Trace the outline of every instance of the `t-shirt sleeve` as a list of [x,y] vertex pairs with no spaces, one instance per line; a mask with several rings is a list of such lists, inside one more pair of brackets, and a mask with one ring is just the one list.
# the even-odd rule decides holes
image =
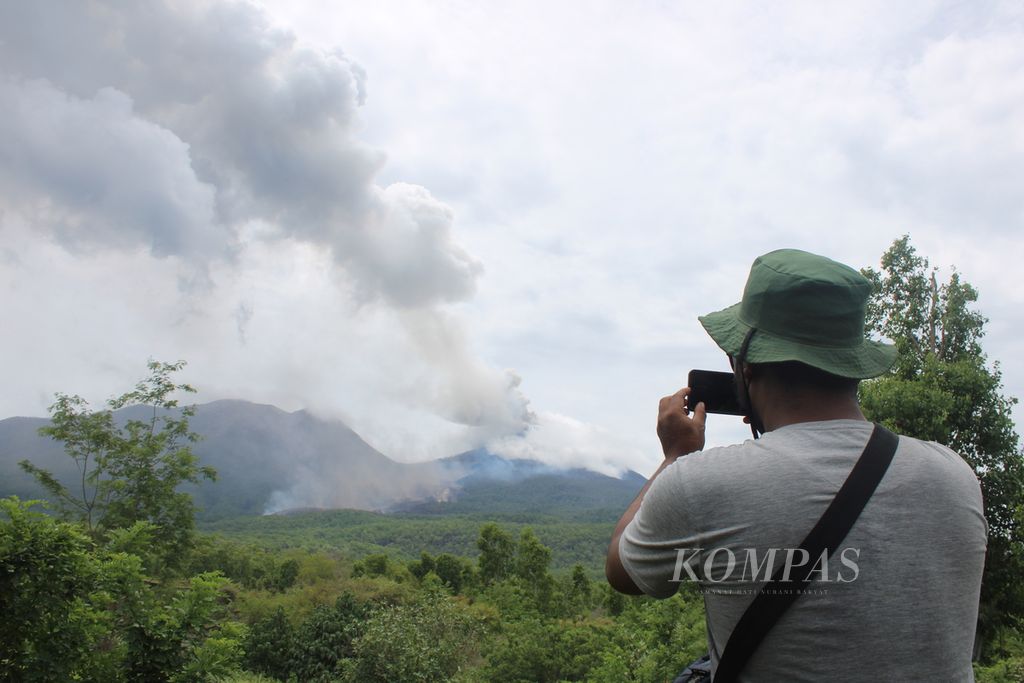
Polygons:
[[684,457],[661,472],[648,490],[637,513],[620,536],[619,545],[620,559],[628,575],[644,593],[659,599],[670,597],[676,593],[682,580],[689,580],[689,575],[681,565],[677,573],[677,560],[688,562],[695,573],[697,569],[694,552],[699,556],[699,534],[690,511],[686,493]]

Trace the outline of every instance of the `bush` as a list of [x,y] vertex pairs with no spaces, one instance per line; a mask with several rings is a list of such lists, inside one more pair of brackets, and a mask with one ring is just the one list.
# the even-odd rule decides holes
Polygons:
[[280,680],[287,680],[292,669],[292,661],[294,657],[295,629],[288,620],[283,609],[279,607],[272,615],[264,618],[252,625],[244,642],[244,665],[248,670],[264,674]]
[[403,681],[449,681],[465,664],[476,650],[479,627],[451,598],[440,591],[434,590],[426,593],[411,604],[379,607],[369,619],[364,632],[356,644],[357,661],[355,675],[360,683]]
[[[29,681],[200,681],[238,669],[245,627],[223,619],[225,611],[223,587],[227,580],[217,574],[204,574],[193,578],[186,589],[152,587],[142,574],[142,560],[136,555],[99,548],[75,526],[30,510],[32,504],[4,498],[0,503],[5,520],[0,520],[0,614],[0,680]],[[122,547],[128,538],[111,539]]]
[[344,661],[355,656],[354,642],[362,633],[362,625],[367,613],[367,608],[350,593],[339,596],[333,607],[322,605],[317,607],[298,629],[295,636],[291,671],[301,681],[311,683],[328,682],[347,676],[348,664]]
[[[104,635],[112,616],[101,606],[106,596],[100,581],[102,563],[90,553],[92,543],[74,526],[31,510],[36,501],[22,503],[16,498],[0,499],[0,510],[7,519],[0,524],[0,632],[0,679],[30,682],[68,680],[110,668],[103,653],[116,649],[117,643]],[[131,563],[118,558],[122,569],[139,579],[139,562]]]

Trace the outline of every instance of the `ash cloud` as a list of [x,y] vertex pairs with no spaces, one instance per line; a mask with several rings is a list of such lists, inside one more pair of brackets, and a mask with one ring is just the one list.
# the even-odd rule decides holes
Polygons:
[[226,246],[224,231],[213,222],[215,187],[199,180],[192,171],[188,145],[166,128],[135,115],[131,98],[119,90],[104,87],[87,100],[65,93],[44,80],[17,81],[8,77],[0,82],[0,127],[6,132],[0,141],[0,192],[6,206],[33,217],[35,225],[48,230],[70,250],[101,246],[147,246],[155,257],[175,255],[200,262],[220,254]]
[[[257,279],[239,274],[250,252],[273,250],[284,259],[304,245],[327,254],[339,281],[334,299],[350,297],[353,307],[385,309],[414,360],[397,361],[422,373],[415,393],[401,400],[463,431],[452,441],[463,449],[527,431],[534,418],[514,372],[495,369],[474,354],[461,322],[446,306],[473,298],[483,265],[456,242],[452,210],[423,187],[399,182],[383,188],[374,181],[386,158],[359,141],[359,109],[368,95],[366,72],[341,51],[315,49],[301,44],[292,33],[273,26],[261,10],[247,3],[163,2],[98,2],[4,3],[0,8],[0,225],[0,232],[13,242],[27,231],[75,256],[134,259],[144,255],[178,272],[176,293],[188,299],[176,324],[180,330],[234,330],[214,336],[209,343],[274,349],[256,338],[268,328],[260,298],[241,291],[234,302],[222,302],[232,282]],[[291,504],[329,504],[338,487],[324,486],[311,469],[289,493]],[[286,307],[278,307],[274,334],[293,334]],[[307,363],[327,363],[331,357],[313,343]],[[43,247],[23,246],[29,261],[47,258]],[[305,387],[307,402],[330,390]],[[210,351],[209,368],[229,353]],[[272,361],[287,369],[296,359]],[[390,363],[383,355],[364,362]],[[220,314],[227,323],[207,320]],[[146,346],[137,337],[130,346]]]
[[224,258],[228,247],[242,248],[238,229],[250,220],[273,224],[278,236],[323,246],[355,281],[361,297],[401,307],[424,307],[471,298],[482,266],[452,239],[452,212],[422,187],[400,184],[382,188],[373,183],[384,155],[356,141],[357,111],[366,96],[366,73],[339,51],[320,51],[300,45],[292,34],[271,26],[261,11],[245,3],[7,3],[0,12],[0,58],[6,66],[1,99],[6,142],[0,150],[5,198],[20,197],[17,206],[68,246],[86,245],[120,248],[142,242],[157,257],[176,256],[191,264]]

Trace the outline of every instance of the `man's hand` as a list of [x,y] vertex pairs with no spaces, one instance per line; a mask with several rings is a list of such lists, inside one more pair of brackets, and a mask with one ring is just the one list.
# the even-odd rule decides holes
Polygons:
[[621,517],[613,533],[606,559],[606,576],[611,586],[620,593],[639,594],[643,592],[634,582],[623,565],[618,546],[621,535],[635,516],[647,491],[660,473],[680,456],[703,449],[706,416],[703,402],[697,405],[691,416],[687,410],[685,398],[690,394],[690,387],[685,387],[672,396],[663,398],[660,403],[657,430],[666,458]]
[[660,399],[657,433],[662,445],[664,454],[667,459],[673,460],[682,455],[703,449],[705,441],[705,428],[706,414],[703,402],[697,404],[691,416],[686,406],[686,398],[691,391],[689,387],[684,387],[673,395]]

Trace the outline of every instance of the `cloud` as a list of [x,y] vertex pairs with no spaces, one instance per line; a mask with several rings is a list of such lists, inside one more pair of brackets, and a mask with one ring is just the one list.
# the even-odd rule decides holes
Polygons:
[[1024,183],[1024,167],[1020,162],[1024,154],[1024,58],[1019,35],[988,36],[983,39],[951,35],[928,46],[920,61],[907,70],[900,97],[902,112],[881,145],[881,173],[888,179],[892,200],[909,205],[914,212],[934,222],[955,222],[964,228],[994,233],[1009,220],[1019,221],[1024,215],[1024,198],[1018,190]]
[[[476,355],[460,317],[446,307],[473,298],[483,265],[455,239],[453,210],[423,187],[407,183],[376,184],[385,155],[359,141],[360,109],[367,97],[366,72],[339,50],[303,46],[291,33],[272,26],[262,11],[244,2],[14,4],[0,9],[0,164],[0,231],[14,243],[11,272],[21,288],[64,288],[70,301],[106,294],[113,306],[95,306],[90,326],[78,329],[80,349],[91,362],[120,367],[139,354],[188,359],[213,394],[261,399],[365,422],[370,437],[410,458],[451,454],[438,448],[472,448],[493,437],[522,431],[530,415],[515,372],[495,369]],[[34,331],[56,341],[70,321],[60,316]],[[76,358],[53,361],[72,377]],[[63,263],[62,271],[43,276],[46,263]],[[32,303],[23,300],[17,310],[26,320]]]
[[[380,293],[389,303],[404,308],[418,308],[435,301],[462,301],[474,295],[476,277],[482,272],[482,265],[452,239],[453,212],[449,207],[435,199],[423,187],[397,182],[375,193],[377,200],[364,228],[365,234],[351,244],[349,250],[335,252],[335,258],[355,272],[362,288]],[[435,327],[444,318],[434,319]]]
[[181,255],[200,262],[223,255],[228,240],[224,231],[213,221],[215,188],[199,180],[193,171],[188,145],[170,131],[135,114],[130,97],[121,91],[105,87],[88,100],[71,96],[40,80],[18,82],[8,78],[0,80],[0,126],[6,133],[0,141],[0,190],[5,206],[31,216],[38,227],[51,229],[60,241],[74,249],[95,246],[126,248],[144,245],[156,256]]
[[[8,67],[2,91],[7,144],[0,149],[0,172],[6,180],[5,197],[20,197],[27,188],[36,202],[21,201],[18,208],[69,246],[85,241],[105,246],[143,241],[157,258],[172,255],[197,264],[224,257],[228,245],[237,250],[239,229],[252,220],[274,226],[276,235],[322,245],[357,283],[361,297],[403,307],[426,307],[471,297],[481,266],[451,238],[452,212],[421,187],[398,183],[382,189],[373,182],[385,158],[356,139],[357,111],[366,96],[364,71],[338,51],[317,50],[300,45],[291,34],[271,26],[262,11],[243,3],[73,3],[58,13],[47,3],[8,4],[0,15],[2,51]],[[39,28],[40,41],[26,41],[24,26]]]
[[[358,4],[265,0],[268,11],[244,2],[0,2],[0,76],[5,136],[0,141],[0,283],[15,334],[0,339],[2,355],[15,358],[2,405],[47,405],[40,392],[94,390],[100,399],[132,381],[147,356],[188,359],[204,398],[240,396],[344,418],[381,450],[404,460],[440,455],[486,443],[576,463],[610,434],[639,450],[633,468],[653,467],[659,452],[653,426],[658,397],[675,391],[691,367],[723,368],[724,360],[695,317],[737,301],[751,259],[769,249],[798,246],[860,266],[874,264],[893,238],[907,232],[934,264],[953,265],[980,289],[993,358],[1011,359],[1021,316],[1014,258],[1020,247],[1023,128],[1021,9],[1015,3],[869,2],[825,10],[793,2],[760,8],[652,3],[487,3],[468,13],[463,3],[392,0]],[[716,417],[708,439],[744,438],[743,428]],[[1022,395],[1021,371],[1005,365],[1008,393]],[[147,210],[160,211],[164,224],[145,222]],[[282,16],[298,33],[274,24]]]
[[[1007,360],[1014,340],[996,332],[1021,326],[1012,254],[1020,250],[1023,98],[1018,95],[1024,42],[1019,3],[870,2],[824,7],[782,2],[763,7],[651,3],[488,3],[480,12],[466,12],[462,3],[381,0],[356,12],[297,0],[266,2],[310,39],[341,40],[373,73],[371,138],[388,141],[389,173],[448,183],[453,169],[471,169],[472,182],[455,183],[445,200],[486,228],[466,234],[466,244],[488,267],[472,305],[478,337],[493,355],[518,368],[535,406],[596,421],[658,453],[650,417],[660,395],[672,392],[690,367],[722,367],[723,359],[695,321],[697,315],[738,301],[749,264],[759,253],[786,246],[810,249],[858,266],[874,264],[895,237],[909,231],[920,250],[942,264],[954,264],[982,290],[982,311],[993,314],[987,344]],[[604,315],[616,322],[619,334],[596,335],[571,324],[578,315]],[[507,182],[506,169],[521,169],[550,188],[538,206],[536,190]],[[1021,395],[1024,375],[1007,367],[1009,392]]]
[[531,423],[522,433],[494,439],[487,446],[492,452],[507,458],[536,459],[562,468],[584,467],[611,476],[620,476],[644,457],[637,446],[603,428],[561,414],[545,412],[532,417]]

